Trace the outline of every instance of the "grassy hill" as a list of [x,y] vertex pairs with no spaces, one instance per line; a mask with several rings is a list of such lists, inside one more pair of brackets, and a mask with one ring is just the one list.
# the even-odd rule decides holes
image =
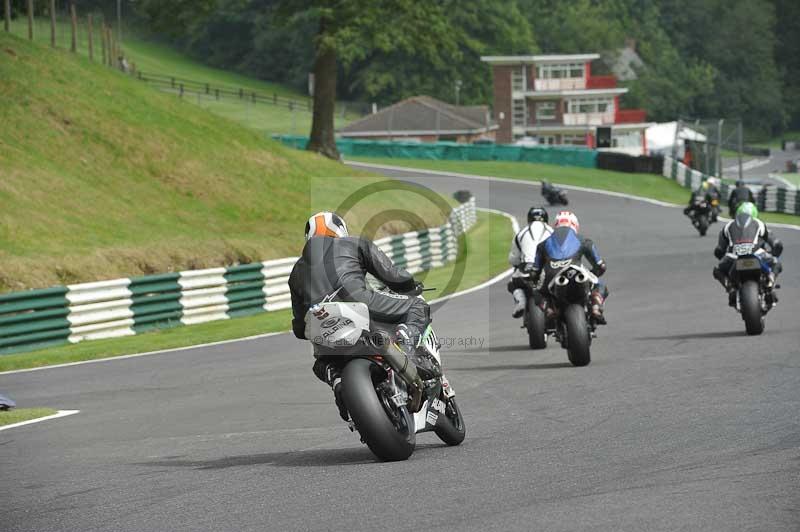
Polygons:
[[[0,270],[0,291],[276,258],[299,252],[302,242],[302,226],[310,213],[323,207],[335,208],[353,191],[380,178],[356,175],[344,166],[307,153],[286,149],[246,128],[84,58],[0,32]],[[391,191],[372,195],[357,204],[347,219],[357,232],[375,212],[389,208],[413,210],[427,224],[441,224],[443,216],[439,209],[410,192]],[[383,232],[411,229],[403,223],[383,228]]]
[[[308,96],[284,85],[259,80],[236,73],[204,65],[165,45],[146,41],[132,35],[124,35],[123,50],[127,58],[134,63],[137,69],[145,73],[172,76],[210,84],[217,87],[227,87],[235,91],[240,88],[266,95],[276,94],[280,97],[306,102]],[[268,134],[308,134],[311,126],[311,113],[304,104],[292,112],[285,106],[265,104],[253,104],[246,99],[240,100],[233,98],[217,100],[211,96],[191,94],[184,99],[213,113],[236,121],[249,128]],[[56,27],[56,44],[60,50],[69,50],[71,42],[71,24],[65,20],[58,20]],[[50,19],[37,18],[34,22],[34,41],[46,45],[50,43]],[[77,53],[88,58],[88,31],[85,18],[79,17],[77,36]],[[19,17],[11,22],[11,32],[18,37],[27,38],[27,20]],[[94,48],[96,61],[100,61],[99,24],[96,18],[94,29]],[[336,121],[338,127],[357,117],[350,112],[344,116],[337,114]]]

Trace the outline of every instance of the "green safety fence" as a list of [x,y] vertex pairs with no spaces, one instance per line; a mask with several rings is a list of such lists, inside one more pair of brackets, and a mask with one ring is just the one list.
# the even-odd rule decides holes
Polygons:
[[[441,142],[429,143],[425,142],[379,141],[348,139],[337,139],[337,149],[345,157],[407,158],[414,159],[475,161],[509,161],[539,163],[590,168],[596,168],[597,152],[586,148],[558,146],[542,146],[530,147],[496,144],[463,144],[452,142]],[[308,142],[308,136],[274,135],[273,138],[292,148],[304,150]]]

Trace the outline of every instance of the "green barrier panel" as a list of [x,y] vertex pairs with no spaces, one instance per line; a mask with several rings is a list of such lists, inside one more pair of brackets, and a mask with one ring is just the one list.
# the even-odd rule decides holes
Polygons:
[[[337,139],[337,148],[344,157],[403,158],[437,160],[486,161],[519,161],[536,163],[596,168],[596,151],[580,147],[546,146],[526,147],[506,145],[484,145],[462,144],[453,142],[415,143],[396,141],[377,141],[346,139]],[[309,139],[300,136],[277,135],[273,137],[287,146],[304,150]]]

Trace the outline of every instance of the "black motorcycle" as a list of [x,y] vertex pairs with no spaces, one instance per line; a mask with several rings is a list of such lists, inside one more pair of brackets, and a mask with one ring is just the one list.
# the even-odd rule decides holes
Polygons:
[[729,274],[730,286],[729,290],[736,292],[736,310],[740,312],[745,323],[747,335],[759,335],[764,331],[766,313],[775,305],[775,299],[771,289],[778,289],[779,285],[770,288],[769,270],[763,259],[764,250],[755,248],[754,244],[735,244],[734,253],[737,257]]
[[529,344],[532,349],[541,349],[546,347],[548,335],[552,335],[567,352],[569,361],[575,366],[586,366],[591,362],[590,345],[596,329],[596,323],[591,319],[590,304],[590,292],[599,279],[586,268],[567,259],[563,261],[551,261],[551,265],[560,269],[549,282],[548,290],[552,297],[545,299],[539,291],[531,288],[523,323],[529,334]]
[[543,180],[541,187],[541,193],[549,205],[568,205],[567,192]]
[[696,196],[692,198],[692,203],[686,213],[690,219],[692,224],[698,231],[701,236],[705,236],[710,225],[716,221],[715,212],[715,205],[709,203],[704,197]]

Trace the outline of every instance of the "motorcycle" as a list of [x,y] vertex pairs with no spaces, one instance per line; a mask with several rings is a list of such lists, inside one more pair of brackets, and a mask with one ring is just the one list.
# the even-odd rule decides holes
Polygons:
[[[747,335],[759,335],[763,332],[765,324],[765,316],[775,303],[772,292],[769,286],[769,267],[763,259],[766,250],[756,248],[753,243],[740,243],[734,245],[733,250],[734,262],[729,274],[730,286],[729,290],[736,290],[736,309],[741,315],[745,323]],[[779,285],[774,285],[774,289],[780,288]]]
[[568,205],[567,192],[543,180],[541,187],[541,193],[549,205]]
[[465,425],[451,385],[441,370],[440,345],[431,326],[426,327],[410,357],[392,340],[394,325],[371,322],[366,304],[325,300],[310,308],[306,316],[306,336],[324,352],[345,357],[342,370],[342,397],[349,416],[348,425],[351,431],[358,430],[361,439],[378,458],[385,461],[396,461],[408,459],[416,447],[416,434],[433,431],[447,445],[458,445],[465,439]]
[[711,204],[702,197],[694,197],[690,208],[686,214],[690,219],[692,224],[698,231],[701,236],[705,236],[710,225],[716,221],[716,217],[714,216],[716,205],[713,204],[719,200],[713,200]]
[[[569,361],[575,366],[587,366],[591,360],[590,349],[591,339],[595,336],[596,324],[591,315],[589,299],[592,287],[598,282],[598,278],[581,264],[572,263],[571,258],[563,261],[551,261],[551,267],[560,268],[548,283],[548,290],[552,297],[546,299],[539,291],[532,288],[526,309],[524,326],[528,329],[530,348],[539,349],[546,347],[548,335],[552,335],[567,352]],[[550,313],[546,310],[551,306]]]

